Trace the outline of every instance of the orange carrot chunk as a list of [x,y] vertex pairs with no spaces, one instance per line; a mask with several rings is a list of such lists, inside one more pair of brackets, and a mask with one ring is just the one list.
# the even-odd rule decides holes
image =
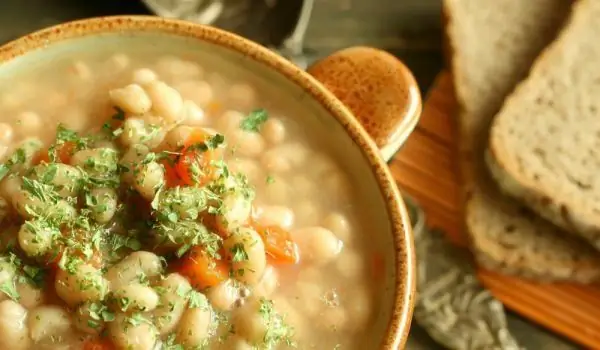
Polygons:
[[216,259],[205,252],[203,247],[199,246],[196,246],[191,248],[189,252],[178,261],[175,264],[175,271],[187,278],[194,288],[200,290],[217,285],[227,279],[229,275],[229,270],[225,261]]
[[90,339],[84,342],[83,350],[114,350],[117,348],[107,339],[95,338],[97,339]]
[[197,146],[203,144],[208,138],[209,136],[201,127],[193,130],[186,140],[183,149],[176,165],[175,166],[175,170],[183,185],[203,185],[212,178],[212,173],[210,164],[213,159],[213,153],[211,150],[198,148]]
[[297,245],[295,243],[292,239],[289,232],[278,226],[262,226],[254,223],[254,228],[261,237],[264,243],[267,255],[270,261],[275,264],[295,264],[299,262],[299,257]]
[[[69,164],[72,157],[76,150],[76,143],[68,141],[56,146],[56,150],[55,150],[57,157],[57,162],[65,164]],[[34,161],[35,165],[43,162],[48,163],[50,162],[49,154],[49,149],[45,149],[40,151]]]

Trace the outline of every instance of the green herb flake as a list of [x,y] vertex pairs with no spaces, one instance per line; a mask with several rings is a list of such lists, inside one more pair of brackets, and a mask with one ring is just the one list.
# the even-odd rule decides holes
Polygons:
[[208,301],[205,295],[201,293],[194,290],[191,290],[188,294],[189,305],[188,303],[189,308],[198,308],[207,309],[209,305]]
[[247,253],[244,248],[244,245],[241,243],[237,243],[232,246],[230,250],[232,257],[232,261],[235,262],[247,261],[249,258]]
[[240,123],[240,128],[245,131],[254,132],[258,132],[262,124],[266,122],[268,118],[268,114],[266,110],[262,109],[258,109],[249,113]]

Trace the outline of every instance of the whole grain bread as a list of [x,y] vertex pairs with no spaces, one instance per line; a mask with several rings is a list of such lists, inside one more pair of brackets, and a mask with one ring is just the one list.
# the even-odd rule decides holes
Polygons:
[[492,179],[485,165],[484,156],[491,122],[503,103],[504,99],[527,74],[529,68],[536,57],[555,36],[568,15],[571,3],[564,0],[445,0],[445,10],[448,16],[447,30],[453,54],[452,67],[459,108],[458,119],[459,154],[464,191],[466,227],[474,254],[478,262],[488,268],[504,273],[542,280],[576,281],[586,283],[598,280],[600,276],[600,257],[591,247],[582,241],[563,232],[555,226],[533,214],[515,201],[503,195]]
[[490,164],[497,168],[495,177],[504,191],[521,200],[543,217],[572,233],[577,233],[600,250],[600,0],[582,0],[574,6],[573,15],[556,41],[546,49],[534,64],[530,74],[511,95],[494,121],[490,136]]

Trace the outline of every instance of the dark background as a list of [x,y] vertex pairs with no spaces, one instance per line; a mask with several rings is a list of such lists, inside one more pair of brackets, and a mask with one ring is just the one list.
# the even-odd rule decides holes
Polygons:
[[[306,53],[310,60],[322,57],[338,49],[354,45],[368,45],[388,50],[402,59],[414,73],[424,95],[430,87],[435,77],[443,69],[442,39],[441,0],[316,0],[305,42]],[[138,0],[0,0],[0,44],[35,30],[65,21],[90,17],[120,14],[150,14],[146,7]],[[234,23],[221,20],[216,25],[236,32],[265,45],[278,46],[295,26],[302,0],[270,0],[276,5],[269,7],[260,0],[248,0],[255,2],[252,10]],[[513,314],[509,314],[509,325],[522,345],[530,349],[574,349],[572,345],[527,322]],[[420,327],[413,325],[407,349],[440,349]]]

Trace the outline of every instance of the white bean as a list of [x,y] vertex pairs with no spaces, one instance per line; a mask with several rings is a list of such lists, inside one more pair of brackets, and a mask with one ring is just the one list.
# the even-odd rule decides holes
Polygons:
[[187,279],[176,273],[172,273],[158,283],[163,290],[159,295],[160,298],[159,305],[154,312],[155,324],[160,334],[163,335],[171,333],[179,322],[185,310],[187,302],[187,295],[192,289]]
[[4,160],[8,152],[9,148],[7,145],[0,144],[0,161]]
[[36,343],[40,342],[49,337],[58,338],[66,333],[70,332],[72,324],[69,315],[65,309],[61,307],[52,305],[44,305],[38,307],[31,311],[28,320],[31,339]]
[[342,203],[349,201],[353,191],[346,175],[340,171],[335,171],[325,178],[325,183],[324,185],[336,200]]
[[229,135],[233,131],[238,130],[243,119],[244,119],[244,115],[240,112],[232,110],[228,110],[219,117],[216,122],[218,129],[227,135]]
[[177,84],[175,87],[181,94],[181,96],[185,99],[192,101],[196,104],[201,107],[206,107],[208,103],[212,101],[214,97],[213,91],[211,87],[207,82],[203,81],[195,81],[189,80]]
[[75,312],[73,319],[74,327],[78,330],[85,333],[89,334],[96,335],[101,333],[105,327],[105,322],[102,317],[101,310],[102,306],[98,303],[93,303],[87,302],[78,306]]
[[291,200],[291,189],[289,184],[283,177],[276,174],[270,175],[270,180],[265,185],[263,191],[257,192],[260,196],[264,196],[264,202],[266,202],[275,205],[282,205],[289,204]]
[[299,247],[301,259],[311,263],[313,263],[321,265],[329,262],[336,258],[342,249],[343,243],[328,229],[321,227],[309,227],[307,228],[299,229],[291,232],[293,238]]
[[157,74],[152,70],[148,68],[141,68],[134,71],[132,79],[134,83],[141,85],[145,85],[153,81],[157,80]]
[[43,181],[53,186],[59,196],[64,198],[77,195],[80,188],[80,181],[83,176],[82,172],[77,168],[66,164],[55,163],[51,164],[40,164],[34,167],[32,178],[37,180],[52,177],[48,180]]
[[165,171],[164,166],[156,162],[150,162],[150,163],[142,165],[139,169],[137,173],[134,174],[134,178],[133,187],[146,199],[151,201],[160,187],[164,184],[165,178]]
[[30,340],[28,332],[28,328],[26,322],[27,314],[27,310],[18,303],[11,300],[0,301],[0,348],[4,349],[19,350],[25,350],[30,348]]
[[263,167],[270,173],[276,173],[280,174],[285,173],[289,171],[293,168],[292,162],[288,158],[281,156],[279,150],[275,149],[271,149],[261,154],[260,161]]
[[146,251],[139,251],[132,253],[118,263],[110,267],[104,276],[110,283],[111,290],[116,290],[122,286],[130,283],[138,278],[142,275],[149,277],[154,277],[160,274],[163,269],[160,258],[156,254]]
[[323,214],[322,204],[317,201],[306,199],[299,202],[295,205],[294,210],[298,223],[305,226],[308,225],[313,225],[319,223]]
[[346,216],[338,212],[332,212],[326,216],[323,220],[323,226],[328,229],[332,231],[337,237],[345,243],[350,242],[352,238],[352,230],[349,222]]
[[253,184],[257,184],[262,183],[266,181],[266,177],[258,163],[250,159],[244,158],[238,158],[229,161],[228,164],[229,170],[234,173],[239,173],[245,175],[249,182]]
[[349,316],[345,309],[339,306],[335,307],[327,307],[323,309],[315,319],[315,320],[323,329],[335,332],[340,332],[344,330],[348,325],[349,321]]
[[112,219],[117,209],[117,202],[118,196],[115,190],[111,188],[95,188],[90,191],[88,199],[90,200],[85,202],[91,211],[91,215],[97,223],[107,223]]
[[130,147],[136,144],[141,144],[146,145],[150,148],[153,148],[159,145],[163,140],[165,136],[165,132],[159,125],[147,123],[144,119],[132,117],[125,120],[123,124],[123,131],[119,137],[120,142],[126,147]]
[[257,99],[257,94],[254,88],[248,84],[242,83],[235,83],[230,86],[227,93],[228,102],[241,109],[246,110],[250,109],[254,107]]
[[[63,109],[67,108],[69,103],[69,99],[65,93],[60,91],[53,90],[49,90],[42,103],[46,110],[55,110]],[[89,88],[82,87],[83,90],[87,90]],[[82,93],[79,90],[78,93]]]
[[294,224],[294,212],[290,208],[283,206],[264,206],[257,208],[255,214],[255,218],[258,223],[265,226],[278,226],[285,229],[290,229]]
[[11,205],[5,198],[1,197],[0,198],[0,223],[4,222],[4,220],[8,219],[11,215]]
[[363,278],[366,265],[363,257],[360,253],[353,250],[345,249],[340,255],[336,262],[336,268],[339,274],[346,279],[359,280]]
[[129,316],[122,314],[118,314],[113,322],[110,322],[107,328],[110,339],[118,349],[129,350],[150,350],[154,349],[158,337],[156,329],[152,324],[150,320],[135,320],[138,322],[130,322]]
[[18,235],[18,239],[19,245],[28,257],[37,257],[46,254],[52,247],[52,243],[56,237],[58,237],[62,234],[57,229],[48,225],[43,221],[37,221],[27,221],[21,225]]
[[228,141],[231,148],[232,147],[236,155],[240,155],[250,157],[254,157],[258,156],[263,153],[265,147],[265,143],[263,137],[258,133],[245,131],[241,129],[231,131]]
[[223,246],[229,259],[232,261],[232,269],[234,277],[240,281],[253,285],[259,282],[263,274],[266,267],[266,256],[264,244],[259,234],[252,229],[243,227],[234,232],[224,241]]
[[117,53],[110,56],[108,60],[109,68],[111,69],[110,73],[114,74],[114,69],[118,70],[122,70],[126,68],[130,65],[131,61],[130,57],[127,55],[123,53]]
[[165,120],[169,124],[175,124],[181,121],[181,111],[183,103],[182,97],[178,91],[161,81],[154,81],[149,83],[145,86],[146,90],[152,101],[152,107],[153,111]]
[[135,310],[140,311],[150,311],[155,310],[159,302],[159,296],[151,287],[136,283],[125,285],[114,291],[114,296],[116,299],[117,307],[123,312]]
[[301,282],[296,284],[294,289],[292,293],[293,296],[289,299],[299,308],[309,316],[313,316],[317,315],[320,310],[324,307],[324,304],[320,301],[324,293],[322,287],[319,286],[315,280],[311,283]]
[[184,77],[187,78],[192,77],[196,77],[201,76],[203,72],[201,67],[196,64],[192,62],[180,59],[176,57],[170,56],[166,56],[159,59],[156,64],[156,69],[163,78],[166,79],[173,80]]
[[260,313],[260,301],[255,299],[251,299],[242,307],[233,314],[232,321],[237,334],[241,336],[252,344],[258,344],[262,342],[268,329],[267,321]]
[[365,287],[359,286],[350,290],[347,299],[343,305],[346,305],[348,312],[352,317],[352,326],[356,329],[362,329],[369,323],[373,311],[372,304],[372,299],[369,290]]
[[133,183],[133,178],[135,170],[140,163],[150,151],[148,147],[144,145],[139,144],[135,144],[127,150],[121,159],[119,163],[123,169],[122,176],[123,181],[129,183]]
[[218,349],[223,350],[254,350],[255,348],[250,344],[242,338],[236,335],[229,335],[224,341]]
[[218,218],[222,225],[228,230],[233,230],[247,223],[250,217],[252,208],[250,199],[246,198],[243,193],[235,192],[231,192],[224,196],[221,207],[222,213]]
[[22,135],[27,135],[36,132],[42,127],[42,119],[39,114],[31,111],[27,111],[22,113],[17,117],[17,121],[18,127]]
[[289,182],[291,187],[294,188],[295,193],[301,193],[307,198],[317,196],[320,190],[318,182],[312,181],[308,176],[301,174],[296,175],[292,176]]
[[55,108],[63,110],[59,119],[59,120],[67,129],[78,132],[83,132],[88,129],[90,124],[93,120],[90,117],[90,111],[86,109],[82,106],[72,105],[67,105],[65,101],[65,106]]
[[136,84],[131,84],[122,88],[110,90],[109,95],[111,102],[116,106],[129,114],[137,115],[147,113],[152,107],[152,101],[148,95],[140,85]]
[[196,128],[186,125],[179,125],[170,130],[166,135],[160,147],[171,151],[180,150],[184,146],[186,141],[194,130]]
[[309,327],[305,313],[297,310],[304,310],[304,304],[298,308],[296,308],[288,302],[289,297],[285,297],[278,295],[273,297],[273,303],[279,313],[285,317],[285,321],[287,325],[293,328],[293,339],[305,339],[309,334]]
[[235,282],[229,279],[215,286],[210,288],[207,293],[207,296],[212,306],[221,311],[227,311],[232,309],[235,303],[239,298],[239,290],[235,284]]
[[59,269],[56,276],[55,284],[55,288],[58,296],[71,306],[75,306],[86,301],[95,301],[102,300],[108,292],[108,283],[102,276],[101,272],[97,269],[87,264],[80,264],[72,273]]
[[89,66],[89,65],[82,61],[75,61],[71,66],[70,70],[73,77],[74,77],[79,80],[84,81],[88,81],[92,79],[93,75],[92,69]]
[[261,127],[260,131],[265,140],[269,143],[273,145],[281,144],[285,140],[286,134],[286,130],[284,125],[282,121],[278,119],[274,118],[269,118]]
[[13,164],[10,170],[11,173],[21,173],[30,168],[32,164],[34,158],[37,153],[42,149],[43,143],[38,138],[32,137],[28,137],[17,144],[14,152],[22,152],[24,156],[24,161]]
[[256,296],[268,298],[273,294],[279,284],[278,280],[277,271],[273,266],[270,265],[266,267],[262,277],[258,284],[255,288],[253,294]]
[[203,307],[199,308],[191,308],[185,311],[177,328],[177,341],[187,348],[196,348],[202,347],[206,340],[210,337],[213,330],[214,320],[213,311],[208,307]]
[[74,166],[80,167],[93,176],[105,177],[117,172],[118,166],[118,153],[115,149],[109,148],[96,148],[92,149],[87,149],[76,152],[71,159],[71,164]]
[[194,102],[186,99],[183,103],[182,112],[182,118],[183,122],[187,125],[194,126],[201,126],[207,123],[207,119],[203,110],[199,107]]
[[29,191],[21,190],[13,195],[13,206],[18,213],[25,219],[30,219],[36,216],[45,216],[50,219],[60,221],[62,222],[67,221],[75,217],[77,213],[74,207],[64,200],[59,200],[56,204],[46,203],[39,198],[32,195]]
[[9,203],[13,203],[12,198],[21,190],[21,186],[22,182],[19,176],[14,175],[10,175],[3,179],[0,183],[0,194],[3,198],[8,199]]

